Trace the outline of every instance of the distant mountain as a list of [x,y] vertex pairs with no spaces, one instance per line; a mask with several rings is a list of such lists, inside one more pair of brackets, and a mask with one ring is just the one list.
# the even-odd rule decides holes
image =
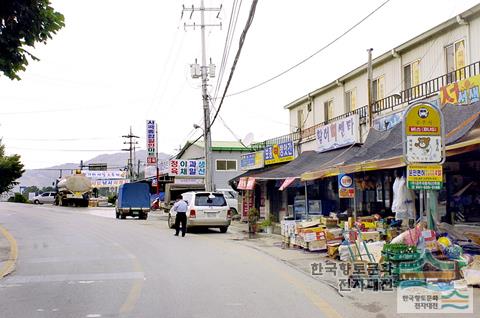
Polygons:
[[[60,175],[60,169],[65,169],[62,173],[64,175],[71,174],[71,170],[79,169],[79,163],[66,163],[64,164],[41,169],[27,169],[21,178],[17,180],[20,184],[20,186],[35,186],[40,187],[52,186],[52,184]],[[129,156],[129,152],[118,152],[120,153],[106,154],[102,154],[84,162],[85,165],[96,163],[106,163],[109,168],[109,170],[114,168],[118,170],[121,167],[126,167]],[[140,159],[144,163],[146,156],[146,150],[140,150],[135,153],[135,157],[137,161]],[[171,158],[169,154],[159,153],[159,160]]]

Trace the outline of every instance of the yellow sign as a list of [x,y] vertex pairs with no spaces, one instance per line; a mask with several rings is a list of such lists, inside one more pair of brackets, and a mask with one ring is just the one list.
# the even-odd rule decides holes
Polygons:
[[466,105],[480,101],[479,97],[480,75],[477,75],[461,81],[459,81],[440,88],[440,102],[442,106],[446,104],[455,104]]
[[440,110],[434,106],[427,104],[419,104],[414,106],[409,109],[405,117],[405,123],[406,127],[405,132],[407,136],[411,136],[415,135],[419,136],[423,136],[427,135],[432,136],[441,136],[441,119]]
[[294,146],[293,141],[287,141],[287,142],[271,145],[266,146],[264,150],[265,165],[273,164],[278,163],[290,161],[294,160]]
[[415,190],[439,190],[442,188],[443,178],[443,172],[442,165],[407,165],[407,188]]
[[438,163],[442,162],[444,155],[443,146],[443,127],[441,110],[438,108],[428,103],[419,103],[409,107],[406,111],[404,117],[404,154],[405,158],[408,163]]

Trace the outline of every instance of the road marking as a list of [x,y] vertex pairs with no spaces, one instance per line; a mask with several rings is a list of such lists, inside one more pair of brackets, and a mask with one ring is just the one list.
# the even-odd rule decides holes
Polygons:
[[22,259],[22,263],[29,263],[33,264],[46,263],[53,263],[70,262],[74,262],[76,263],[81,262],[85,262],[103,260],[101,261],[108,260],[117,260],[132,259],[136,256],[131,255],[119,255],[107,257],[87,257],[89,256],[83,257],[78,256],[70,257],[50,257],[36,258]]
[[7,277],[5,280],[5,284],[17,284],[40,283],[63,282],[77,281],[88,281],[111,280],[138,280],[143,282],[144,278],[144,272],[122,272],[120,273],[102,273],[80,274],[69,274],[47,275],[40,275],[18,276]]
[[103,315],[99,314],[89,314],[85,316],[88,318],[95,318],[100,317]]
[[[120,309],[120,314],[126,314],[132,311],[138,299],[139,299],[145,278],[142,280],[137,280],[134,282],[125,302],[123,304]],[[134,271],[142,271],[143,273],[143,269],[140,263],[137,258],[135,258],[131,261],[133,262],[133,267]]]
[[0,278],[2,278],[9,274],[15,269],[15,265],[18,257],[18,250],[17,243],[15,239],[5,228],[0,225],[0,231],[2,234],[8,241],[10,245],[10,251],[8,260],[6,261],[4,265],[0,270]]

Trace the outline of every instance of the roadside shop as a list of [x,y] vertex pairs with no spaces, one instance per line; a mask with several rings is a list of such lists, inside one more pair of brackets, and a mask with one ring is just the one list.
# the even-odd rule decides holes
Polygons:
[[[390,266],[389,281],[397,285],[410,280],[454,282],[465,285],[480,285],[480,227],[471,224],[480,220],[480,203],[478,178],[480,174],[480,127],[479,121],[480,103],[476,102],[468,105],[443,105],[442,111],[445,118],[445,129],[446,161],[443,166],[431,165],[408,166],[403,155],[404,141],[402,125],[397,125],[387,131],[371,130],[364,144],[354,151],[352,146],[343,151],[350,154],[343,159],[333,158],[338,164],[331,164],[301,174],[301,182],[314,182],[312,188],[322,185],[332,190],[330,196],[335,197],[337,203],[319,217],[312,216],[306,221],[285,220],[281,223],[285,246],[294,246],[311,251],[325,251],[329,257],[353,264],[357,262]],[[427,151],[422,159],[440,163]],[[351,275],[354,281],[372,277],[368,275]],[[427,134],[431,143],[428,149],[436,145],[437,139]],[[417,142],[424,136],[415,136]]]

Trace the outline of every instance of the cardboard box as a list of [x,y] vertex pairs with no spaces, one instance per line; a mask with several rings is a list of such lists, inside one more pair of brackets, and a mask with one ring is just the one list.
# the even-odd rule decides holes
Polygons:
[[313,251],[326,250],[327,248],[326,241],[324,240],[316,240],[318,241],[313,241],[308,243],[308,249],[309,251]]

